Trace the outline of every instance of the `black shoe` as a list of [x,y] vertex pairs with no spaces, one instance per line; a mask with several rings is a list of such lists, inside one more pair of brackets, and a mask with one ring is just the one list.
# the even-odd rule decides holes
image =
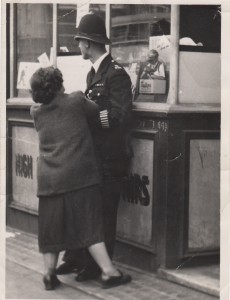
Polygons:
[[47,275],[43,277],[43,282],[45,286],[45,289],[48,290],[53,290],[58,286],[61,284],[61,283],[57,277],[56,275]]
[[92,269],[85,267],[87,268],[82,269],[77,275],[75,278],[76,281],[80,282],[84,281],[97,279],[101,274],[101,271],[96,269]]
[[102,289],[107,289],[112,288],[117,286],[122,285],[129,283],[132,279],[130,275],[124,275],[120,270],[120,276],[112,276],[107,279],[101,279],[102,283]]
[[63,275],[71,273],[78,271],[77,270],[76,266],[73,263],[65,262],[59,266],[56,270],[55,273],[58,275]]

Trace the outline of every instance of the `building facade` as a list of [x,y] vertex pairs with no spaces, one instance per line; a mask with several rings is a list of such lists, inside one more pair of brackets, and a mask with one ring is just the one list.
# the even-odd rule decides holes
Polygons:
[[[220,234],[219,230],[220,184],[220,106],[221,92],[220,76],[221,54],[220,5],[171,5],[139,4],[91,4],[84,7],[73,4],[61,4],[11,3],[5,5],[6,17],[6,71],[7,83],[6,87],[7,129],[7,204],[6,215],[7,225],[37,234],[38,201],[36,194],[36,164],[38,153],[38,141],[29,112],[32,102],[29,92],[29,78],[38,67],[50,64],[59,67],[64,76],[64,84],[67,92],[85,89],[85,77],[90,68],[90,63],[82,60],[77,42],[73,40],[80,18],[85,12],[92,11],[105,19],[108,34],[112,43],[108,50],[117,61],[123,65],[131,78],[133,86],[133,110],[132,145],[134,154],[128,178],[125,180],[118,215],[117,238],[117,250],[119,261],[155,272],[160,267],[173,268],[192,256],[202,260],[219,255]],[[153,49],[157,51],[165,72],[163,79],[142,78],[141,74],[148,59],[148,52]]]

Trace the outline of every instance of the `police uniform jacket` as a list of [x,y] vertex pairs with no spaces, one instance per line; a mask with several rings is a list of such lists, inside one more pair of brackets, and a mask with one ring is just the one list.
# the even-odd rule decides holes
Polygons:
[[34,104],[31,108],[31,115],[34,121],[35,127],[38,133],[39,141],[39,154],[37,166],[38,196],[46,196],[55,195],[72,191],[89,186],[100,183],[100,176],[95,154],[90,130],[88,125],[87,118],[92,118],[96,115],[99,115],[98,107],[93,102],[86,99],[82,92],[75,92],[69,95],[62,93],[58,94],[49,104]]
[[88,98],[92,100],[99,106],[100,116],[96,125],[94,124],[92,131],[93,133],[94,142],[100,161],[102,164],[103,176],[116,177],[121,177],[125,175],[126,171],[127,161],[131,154],[128,142],[128,131],[130,123],[130,118],[132,98],[131,81],[129,76],[121,65],[114,61],[111,55],[107,55],[101,63],[98,70],[91,81],[91,72],[88,73],[87,80],[87,87],[85,94]]

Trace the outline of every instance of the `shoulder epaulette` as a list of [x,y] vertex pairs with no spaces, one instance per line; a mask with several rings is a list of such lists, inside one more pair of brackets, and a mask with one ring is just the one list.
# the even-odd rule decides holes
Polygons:
[[119,65],[116,61],[112,60],[110,61],[114,64],[112,64],[113,69],[117,70],[122,69],[123,69],[123,67]]
[[114,69],[122,69],[122,67],[118,65],[114,65],[114,67],[113,65]]

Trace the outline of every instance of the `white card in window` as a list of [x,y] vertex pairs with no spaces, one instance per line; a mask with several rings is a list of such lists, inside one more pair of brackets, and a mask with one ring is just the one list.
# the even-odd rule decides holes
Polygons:
[[76,24],[76,28],[78,28],[81,18],[85,15],[89,13],[89,1],[87,0],[81,0],[77,5],[77,11]]
[[39,63],[42,65],[40,66],[45,68],[50,66],[51,64],[49,59],[46,53],[45,52],[42,54],[37,58],[39,62]]
[[60,48],[60,52],[69,52],[68,48],[65,46],[61,46]]
[[31,77],[37,69],[41,67],[40,63],[24,62],[20,62],[19,67],[17,85],[17,89],[30,89],[30,81]]

